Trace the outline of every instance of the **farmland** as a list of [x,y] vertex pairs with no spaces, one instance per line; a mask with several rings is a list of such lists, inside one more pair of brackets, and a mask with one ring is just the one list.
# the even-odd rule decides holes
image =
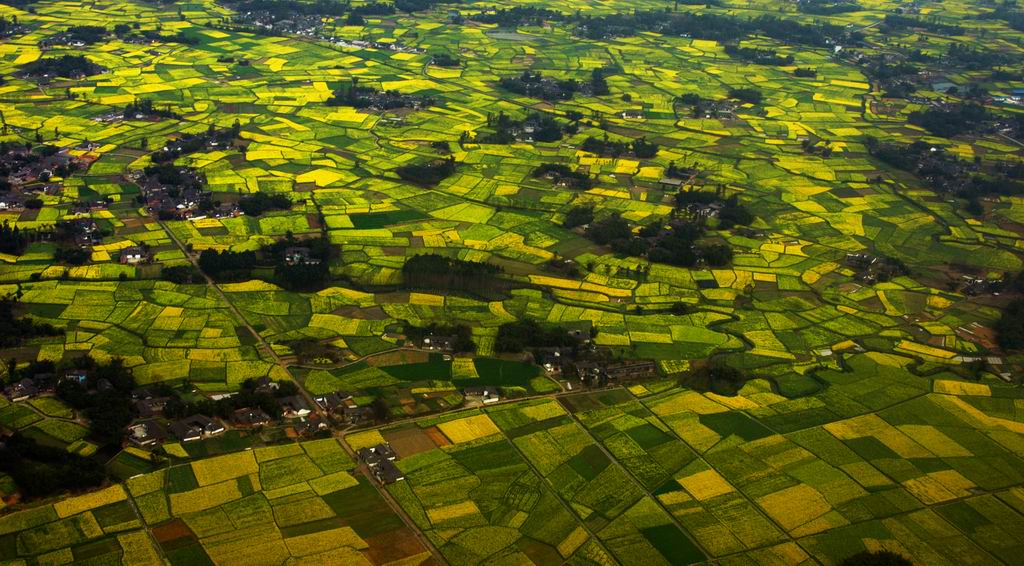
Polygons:
[[291,558],[317,562],[360,563],[421,562],[429,556],[365,478],[352,475],[354,464],[336,441],[328,440],[266,448],[203,460],[133,477],[124,486],[116,485],[105,490],[0,518],[4,561],[101,560],[105,563],[144,564],[227,564],[280,563]]
[[[76,457],[96,468],[93,484],[34,491],[12,470],[0,471],[0,563],[397,563],[684,564],[839,563],[860,551],[892,551],[922,563],[1018,563],[1024,516],[1024,213],[1024,11],[1012,2],[841,0],[498,2],[242,0],[154,1],[0,0],[0,390],[0,431],[30,464]],[[385,444],[394,449],[401,480],[388,481],[356,451]]]

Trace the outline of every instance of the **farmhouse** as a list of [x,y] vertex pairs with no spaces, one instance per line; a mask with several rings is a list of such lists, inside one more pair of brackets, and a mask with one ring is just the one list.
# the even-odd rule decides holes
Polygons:
[[473,397],[471,398],[479,399],[482,403],[487,404],[493,403],[502,400],[495,387],[490,388],[483,386],[472,386],[464,389],[463,394],[468,398]]
[[152,446],[166,439],[167,435],[166,429],[159,423],[155,421],[146,421],[130,425],[127,430],[127,437],[129,442],[134,445],[141,447],[147,447]]
[[327,412],[332,413],[339,409],[344,407],[346,401],[352,398],[352,395],[346,392],[338,391],[314,397],[314,400],[321,409]]
[[423,338],[420,347],[426,350],[452,352],[457,341],[457,336],[448,336],[428,335]]
[[281,407],[283,416],[289,418],[295,418],[304,417],[310,414],[311,410],[305,400],[299,394],[286,397],[278,398],[276,403]]
[[359,424],[372,421],[374,420],[375,416],[373,409],[369,407],[358,407],[346,406],[342,408],[342,416],[347,424]]
[[197,414],[173,423],[170,427],[170,432],[182,442],[189,442],[206,438],[220,434],[226,431],[224,427],[212,419],[204,415]]
[[246,408],[242,408],[235,411],[232,416],[232,423],[239,427],[255,427],[265,425],[271,422],[271,417],[261,409]]
[[33,380],[29,378],[25,378],[9,386],[5,390],[5,395],[13,402],[24,401],[36,396],[39,392]]
[[394,463],[397,455],[389,444],[379,444],[372,447],[363,448],[358,451],[358,456],[361,461],[366,464],[375,478],[382,484],[389,484],[404,480],[404,475]]
[[148,261],[148,253],[140,246],[132,246],[122,249],[120,253],[119,262],[122,264],[134,265]]

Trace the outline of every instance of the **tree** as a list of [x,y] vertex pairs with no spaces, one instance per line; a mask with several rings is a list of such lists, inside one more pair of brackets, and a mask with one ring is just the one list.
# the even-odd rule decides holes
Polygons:
[[562,226],[569,229],[589,224],[594,221],[594,209],[590,206],[575,206],[569,210]]
[[887,550],[879,551],[863,551],[846,558],[841,564],[841,566],[913,566],[912,562],[908,559],[901,555]]

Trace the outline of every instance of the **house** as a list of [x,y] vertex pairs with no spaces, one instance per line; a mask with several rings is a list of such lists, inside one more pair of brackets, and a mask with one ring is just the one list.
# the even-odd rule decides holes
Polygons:
[[36,396],[39,392],[33,380],[29,378],[25,378],[8,386],[5,390],[5,395],[13,402],[24,401]]
[[501,400],[500,396],[495,388],[490,388],[483,386],[472,386],[464,389],[463,392],[464,396],[469,397],[478,398],[485,404],[493,403]]
[[338,391],[314,397],[314,400],[321,409],[327,412],[333,412],[344,406],[346,400],[351,399],[351,394],[342,391]]
[[210,437],[224,432],[225,428],[214,420],[204,415],[197,414],[173,423],[170,428],[171,433],[182,442],[188,442]]
[[285,250],[284,258],[287,265],[315,265],[320,264],[320,259],[311,256],[311,249],[304,247],[290,247]]
[[295,424],[293,428],[298,435],[303,436],[311,436],[330,428],[328,423],[322,418],[315,414],[311,414],[308,418],[302,418],[299,423]]
[[242,408],[233,412],[232,421],[236,426],[245,427],[255,427],[268,424],[271,420],[270,416],[260,409]]
[[78,385],[85,386],[88,379],[88,372],[85,370],[68,370],[60,380],[60,383],[69,382],[77,383]]
[[156,394],[148,388],[144,387],[137,387],[130,392],[130,398],[134,401],[144,400],[148,399],[152,399],[156,397]]
[[392,461],[396,459],[397,455],[393,448],[388,443],[382,443],[375,446],[361,448],[357,453],[360,460],[368,465],[372,469],[378,466],[385,461]]
[[135,265],[146,261],[146,254],[142,247],[138,246],[130,246],[121,250],[119,260],[120,264]]
[[421,346],[423,349],[435,351],[453,351],[457,338],[454,336],[445,336],[429,335],[422,338]]
[[263,376],[253,381],[254,391],[259,392],[267,392],[272,393],[278,389],[278,384],[267,376]]
[[622,112],[622,118],[634,120],[643,119],[644,115],[643,111],[639,109],[628,109]]
[[373,409],[369,407],[363,407],[345,406],[342,410],[342,416],[347,424],[359,424],[365,422],[373,421],[375,419],[375,415]]
[[298,395],[277,398],[278,405],[281,407],[283,416],[289,418],[304,417],[308,415],[312,412],[304,399]]
[[145,447],[152,446],[166,439],[167,435],[167,431],[162,425],[155,421],[147,421],[134,424],[128,427],[128,440],[133,444],[140,447]]
[[134,407],[136,412],[140,418],[150,418],[162,414],[166,405],[170,398],[166,397],[150,397],[152,398],[140,399],[134,402]]
[[383,485],[389,484],[404,480],[404,475],[398,467],[391,461],[383,461],[377,468],[372,470],[374,477]]
[[609,379],[621,381],[653,377],[657,376],[657,366],[655,360],[629,360],[609,364],[603,368]]
[[534,355],[536,363],[542,366],[548,374],[553,374],[560,375],[563,371],[563,366],[573,361],[573,349],[566,347],[546,347],[536,349]]
[[37,394],[55,393],[58,381],[56,375],[52,373],[41,373],[35,375],[32,379],[34,385],[37,391]]

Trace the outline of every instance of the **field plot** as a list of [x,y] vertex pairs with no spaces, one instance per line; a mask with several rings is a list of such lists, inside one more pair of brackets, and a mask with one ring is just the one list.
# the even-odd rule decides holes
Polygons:
[[[405,475],[406,480],[389,485],[387,489],[452,564],[473,564],[500,560],[527,561],[539,564],[560,564],[566,561],[603,562],[611,559],[600,544],[591,537],[575,516],[502,434],[487,414],[462,412],[450,417],[427,420],[395,429],[387,429],[382,434],[358,433],[345,439],[354,448],[385,439],[393,442],[400,455],[396,463]],[[416,449],[410,450],[410,437],[418,438]]]
[[171,564],[278,564],[290,560],[354,564],[425,563],[431,557],[365,477],[353,474],[354,464],[336,440],[328,439],[266,448],[208,459],[133,477],[126,484],[0,518],[0,556],[6,561],[31,558],[40,562],[102,559],[104,563],[159,564],[166,560]]
[[562,499],[570,505],[579,518],[618,560],[629,563],[660,563],[687,564],[704,560],[704,554],[675,523],[672,519],[616,461],[612,460],[581,426],[572,420],[555,401],[503,406],[491,409],[488,413],[519,451]]

